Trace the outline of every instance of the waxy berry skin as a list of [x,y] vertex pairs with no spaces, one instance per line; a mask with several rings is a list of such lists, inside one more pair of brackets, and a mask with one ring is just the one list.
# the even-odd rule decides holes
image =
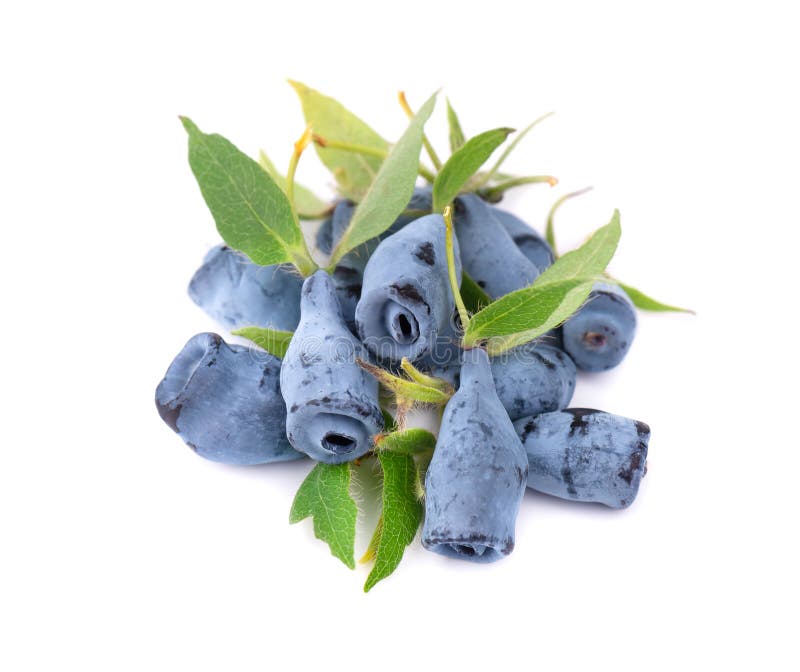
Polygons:
[[530,285],[539,275],[539,269],[522,253],[504,227],[494,215],[495,209],[474,194],[462,194],[455,200],[454,215],[454,228],[460,244],[461,256],[464,271],[493,299]]
[[[398,364],[404,356],[413,361],[435,352],[438,338],[452,338],[451,323],[455,305],[447,268],[445,223],[441,215],[432,214],[421,217],[409,223],[401,230],[382,241],[370,258],[365,269],[361,298],[356,308],[356,324],[359,337],[372,354],[381,361]],[[454,237],[454,253],[457,277],[462,277],[458,242]]]
[[483,349],[464,351],[459,390],[449,401],[445,409],[435,450],[426,474],[425,491],[425,518],[422,534],[422,544],[427,549],[446,556],[478,562],[492,562],[510,554],[515,545],[515,523],[526,485],[528,462],[525,451],[515,430],[495,392],[488,356]]
[[605,283],[596,283],[585,305],[562,325],[563,348],[572,358],[579,369],[594,372],[608,370],[618,365],[624,358],[629,350],[635,335],[637,319],[634,305],[624,291],[616,285]]
[[642,422],[592,409],[574,408],[517,420],[514,424],[526,450],[529,465],[527,485],[534,490],[573,501],[601,503],[612,508],[625,508],[634,501],[645,472],[650,432],[649,426]]
[[573,396],[577,374],[575,365],[569,356],[557,347],[533,342],[515,348],[490,359],[497,394],[512,421],[527,416],[559,410],[567,407]]
[[[332,275],[343,316],[350,329],[355,333],[355,309],[361,294],[364,270],[369,259],[382,240],[397,232],[421,215],[417,214],[401,214],[386,231],[344,255],[333,270]],[[349,225],[356,208],[354,203],[344,200],[337,203],[331,216],[318,230],[317,244],[328,255],[339,241]],[[430,211],[432,204],[432,193],[430,187],[416,188],[405,210],[414,211]]]
[[350,461],[363,455],[373,446],[372,437],[384,429],[384,422],[378,399],[378,384],[375,378],[363,370],[357,363],[357,358],[368,359],[367,352],[346,326],[342,316],[331,277],[324,270],[319,270],[304,281],[301,299],[301,319],[289,345],[281,366],[280,383],[287,410],[286,431],[289,441],[295,449],[319,461],[334,464]]
[[503,226],[519,249],[537,268],[541,273],[553,263],[555,258],[551,247],[543,237],[526,223],[515,215],[499,208],[495,207],[491,210],[495,217]]
[[299,321],[302,280],[291,265],[258,266],[242,254],[224,245],[218,245],[210,250],[206,256],[203,264],[195,273],[188,287],[189,297],[212,318],[228,329],[249,326],[267,327],[278,330],[293,331]]
[[155,400],[160,416],[196,453],[208,459],[229,464],[250,465],[299,459],[303,456],[292,448],[286,437],[286,409],[279,386],[280,360],[268,353],[238,345],[227,345],[218,334],[200,333],[189,340],[171,364],[156,391]]

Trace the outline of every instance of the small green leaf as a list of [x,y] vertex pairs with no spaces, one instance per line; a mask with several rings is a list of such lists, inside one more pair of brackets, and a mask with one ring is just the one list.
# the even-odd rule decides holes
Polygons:
[[418,369],[404,356],[401,361],[401,368],[408,376],[411,380],[426,386],[442,390],[449,390],[450,386],[448,382],[442,379],[426,374]]
[[[298,216],[304,219],[319,219],[325,216],[330,209],[331,206],[317,196],[309,189],[300,185],[295,181],[294,190],[295,205]],[[278,170],[263,150],[259,151],[259,163],[264,170],[269,174],[282,190],[286,193],[286,178]]]
[[637,289],[622,283],[618,283],[621,288],[626,292],[635,306],[643,310],[658,312],[682,312],[695,314],[695,311],[688,309],[677,307],[662,303],[646,295]]
[[379,383],[401,398],[426,403],[442,405],[447,403],[454,391],[448,384],[448,389],[439,389],[401,378],[379,367],[359,359],[358,364],[377,379]]
[[475,313],[489,305],[492,301],[488,294],[463,270],[460,291],[464,302],[467,308],[471,313]]
[[251,326],[233,330],[231,333],[248,339],[271,354],[280,359],[284,358],[294,332],[283,331]]
[[416,469],[413,456],[390,452],[385,452],[378,455],[383,472],[382,511],[376,535],[378,539],[375,549],[375,564],[364,585],[364,593],[368,591],[394,571],[402,559],[406,547],[413,541],[423,517],[423,506],[416,496]]
[[485,162],[499,145],[503,143],[507,137],[515,129],[505,128],[499,128],[482,133],[470,139],[459,149],[452,154],[436,177],[433,188],[433,212],[441,212],[457,195],[467,182]]
[[498,299],[472,317],[464,336],[464,345],[473,346],[480,341],[490,340],[488,347],[491,354],[497,354],[533,339],[560,324],[578,309],[587,298],[595,281],[600,278],[615,251],[621,234],[619,212],[615,212],[609,224],[597,230],[581,247],[562,256],[529,287],[518,290]]
[[354,549],[357,512],[356,504],[350,494],[351,470],[350,463],[332,465],[318,462],[301,485],[295,496],[290,513],[290,523],[296,523],[310,516],[312,517],[315,536],[329,545],[332,554],[352,569],[355,568]]
[[330,268],[333,268],[343,256],[360,245],[384,232],[404,210],[412,196],[418,170],[424,124],[432,113],[436,98],[434,93],[414,117],[406,130],[399,140],[392,148],[363,199],[357,207],[350,222],[331,254]]
[[246,254],[254,263],[264,266],[288,262],[293,263],[306,276],[316,269],[290,204],[284,192],[258,163],[248,157],[222,136],[215,134],[205,134],[187,117],[180,118],[189,136],[189,162],[204,198],[215,220],[219,233],[229,246]]
[[396,431],[387,434],[379,435],[376,441],[376,448],[378,452],[387,451],[407,455],[433,451],[436,443],[436,437],[430,432],[424,429],[418,428],[412,428],[404,430]]
[[[315,134],[343,143],[386,151],[389,145],[377,132],[335,100],[299,82],[289,80],[289,84],[293,87],[299,97],[306,122],[311,126]],[[382,157],[357,154],[315,144],[315,149],[323,164],[332,172],[343,195],[357,202],[366,194],[382,163]]]
[[448,98],[446,99],[447,107],[447,115],[449,131],[449,138],[451,153],[455,153],[465,142],[465,137],[457,115]]
[[554,112],[549,112],[535,120],[520,132],[504,151],[494,165],[484,176],[482,180],[477,183],[476,187],[480,187],[486,184],[491,180],[501,177],[499,170],[502,165],[508,157],[521,141],[533,128],[546,119],[554,114]]

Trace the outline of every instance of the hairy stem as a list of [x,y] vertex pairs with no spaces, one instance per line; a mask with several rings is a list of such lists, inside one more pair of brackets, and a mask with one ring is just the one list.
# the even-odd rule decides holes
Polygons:
[[484,199],[492,203],[495,203],[500,201],[505,191],[514,187],[530,184],[546,183],[554,187],[558,182],[556,177],[545,175],[543,176],[530,176],[513,178],[500,183],[492,187],[482,189],[478,192]]
[[[314,134],[313,137],[313,142],[321,147],[339,150],[384,159],[388,156],[388,151],[382,149],[361,145],[354,144],[333,140]],[[417,173],[427,181],[432,184],[435,179],[435,175],[427,168],[420,164]]]
[[454,252],[452,210],[452,206],[447,206],[443,213],[446,229],[446,250],[449,278],[456,305],[461,323],[462,330],[466,332],[469,322],[469,314],[460,293],[459,281],[456,273]]

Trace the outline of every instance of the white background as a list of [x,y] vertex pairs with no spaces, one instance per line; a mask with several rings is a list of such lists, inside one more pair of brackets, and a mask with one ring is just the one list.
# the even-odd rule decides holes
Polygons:
[[[796,69],[800,59],[792,2],[514,3],[495,0],[443,8],[434,3],[16,3],[0,9],[0,191],[2,199],[2,461],[0,465],[0,669],[9,670],[431,669],[440,664],[468,669],[613,670],[680,668],[798,669],[798,458],[796,293],[800,140]],[[192,334],[217,327],[186,297],[186,283],[218,235],[186,162],[186,138],[176,115],[189,114],[204,130],[221,132],[253,156],[261,146],[284,165],[303,123],[288,76],[335,96],[392,140],[406,125],[394,95],[402,88],[417,106],[438,86],[454,102],[467,133],[524,124],[550,109],[558,113],[528,137],[508,165],[519,172],[556,174],[558,187],[530,186],[505,204],[537,226],[556,196],[592,183],[594,192],[564,206],[557,220],[561,241],[573,246],[620,208],[624,235],[611,271],[662,300],[695,308],[698,316],[644,315],[630,357],[612,373],[581,377],[573,405],[595,406],[646,421],[653,427],[648,475],[632,508],[619,512],[527,494],[517,523],[517,548],[509,559],[486,567],[448,561],[412,545],[397,572],[366,596],[360,591],[368,569],[348,570],[314,536],[309,522],[288,526],[288,509],[309,462],[237,470],[195,456],[160,420],[153,405],[154,389],[173,357]],[[330,196],[330,179],[310,152],[300,165],[299,180]],[[428,133],[444,154],[444,102],[441,98]],[[362,525],[356,553],[364,551],[369,531]]]

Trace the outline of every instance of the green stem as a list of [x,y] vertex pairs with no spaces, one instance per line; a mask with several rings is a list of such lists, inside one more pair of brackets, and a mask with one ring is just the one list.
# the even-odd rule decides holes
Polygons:
[[[388,157],[388,151],[383,149],[361,145],[353,144],[329,139],[313,134],[313,141],[321,147],[354,153],[384,159]],[[418,174],[431,184],[435,181],[435,175],[421,163],[418,168]]]
[[491,203],[495,203],[500,201],[504,192],[511,188],[528,184],[546,183],[554,187],[558,182],[557,178],[545,175],[543,176],[532,176],[513,178],[500,183],[492,187],[482,189],[479,193],[483,198]]
[[469,314],[460,293],[458,278],[456,273],[454,251],[453,235],[452,206],[447,206],[443,213],[446,229],[446,252],[449,278],[456,305],[458,310],[462,330],[466,332],[469,322]]
[[493,178],[507,158],[529,131],[541,122],[555,113],[551,111],[535,120],[519,133],[504,151],[490,170],[484,175],[476,186],[476,189],[482,187],[486,184]]
[[[429,157],[437,171],[441,170],[442,166],[443,165],[428,138],[423,132],[422,138],[423,144]],[[401,106],[406,113],[409,119],[412,119],[415,115],[407,101],[404,92],[400,91],[398,94],[398,98]]]
[[570,199],[586,193],[593,188],[590,186],[580,190],[566,194],[557,200],[550,209],[547,219],[545,237],[552,250],[554,256],[558,259],[554,230],[554,216],[559,207],[566,201]]

